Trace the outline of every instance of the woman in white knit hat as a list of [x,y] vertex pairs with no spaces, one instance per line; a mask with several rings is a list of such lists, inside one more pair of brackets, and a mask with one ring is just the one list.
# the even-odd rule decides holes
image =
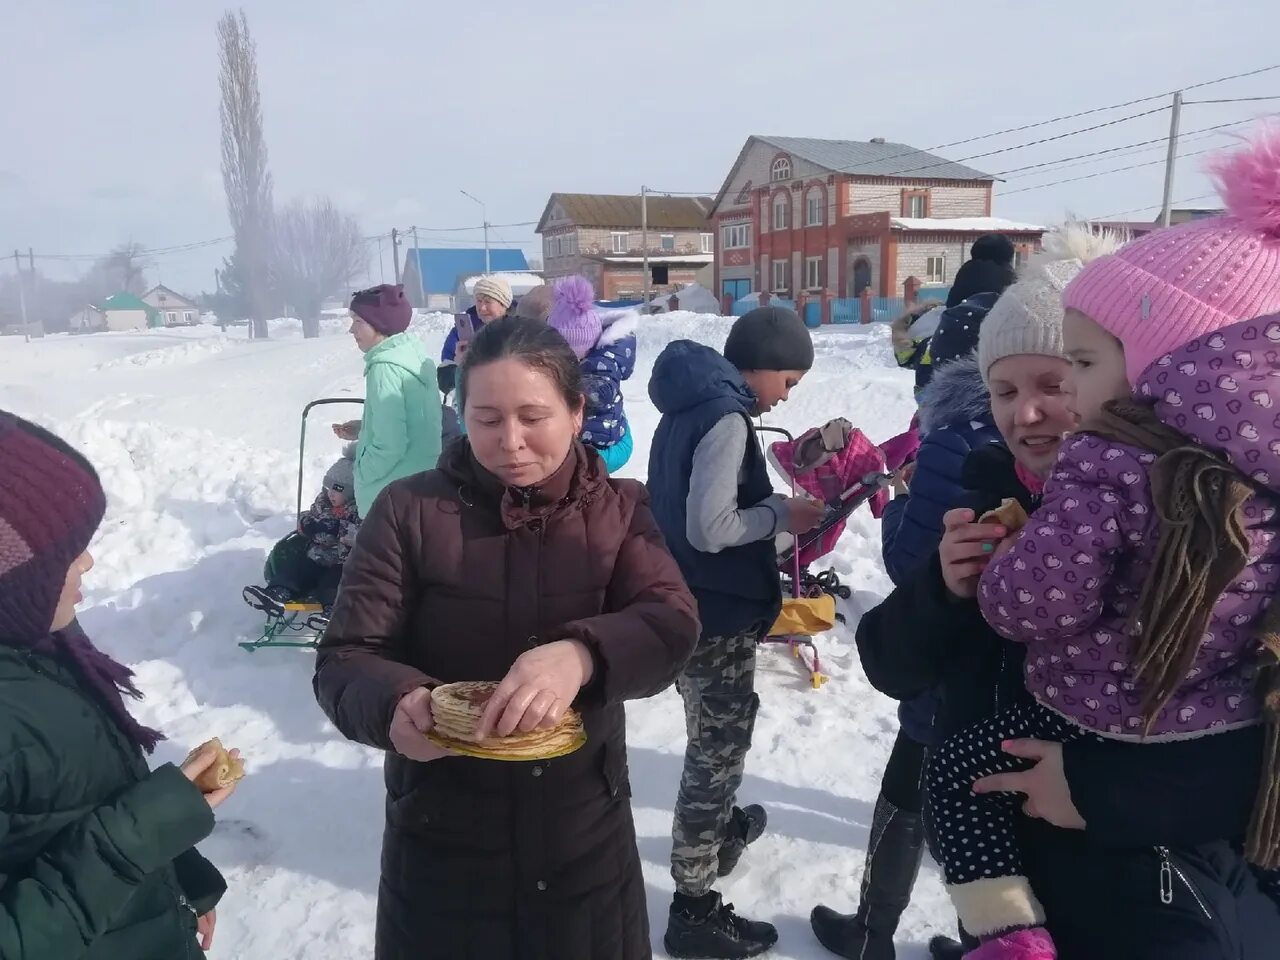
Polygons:
[[441,361],[437,369],[438,384],[441,392],[447,396],[453,392],[456,381],[457,365],[461,362],[470,338],[486,324],[505,316],[511,310],[514,300],[513,292],[506,278],[500,275],[485,275],[476,280],[473,289],[474,305],[466,311],[469,332],[464,336],[460,334],[460,328],[457,324],[448,334],[441,351]]
[[[885,545],[910,535],[912,551],[927,562],[894,572],[896,591],[863,618],[856,637],[867,678],[881,691],[904,702],[900,731],[880,786],[857,912],[846,916],[819,905],[810,919],[818,939],[835,955],[864,960],[893,960],[893,938],[900,916],[907,906],[921,860],[924,834],[921,778],[927,751],[989,712],[992,703],[1006,699],[1002,684],[1016,687],[1021,680],[1015,663],[1008,678],[998,668],[1005,658],[996,636],[981,625],[968,637],[965,624],[980,624],[974,600],[952,601],[965,587],[947,579],[945,557],[971,546],[968,524],[951,529],[913,524],[909,530],[885,531]],[[1019,499],[1028,509],[1038,498],[1064,435],[1076,427],[1061,387],[1071,367],[1063,351],[1062,288],[1090,261],[1117,248],[1117,237],[1096,234],[1085,224],[1070,224],[1046,238],[1046,249],[1023,268],[1018,281],[1006,289],[975,330],[976,348],[970,356],[943,365],[921,396],[921,424],[927,426],[910,496],[933,499],[946,509],[998,504],[1005,498]],[[938,937],[931,954],[940,960],[963,955],[959,943]],[[981,442],[993,424],[1001,442]],[[955,619],[970,606],[976,617]],[[957,443],[959,435],[974,437],[974,442]]]

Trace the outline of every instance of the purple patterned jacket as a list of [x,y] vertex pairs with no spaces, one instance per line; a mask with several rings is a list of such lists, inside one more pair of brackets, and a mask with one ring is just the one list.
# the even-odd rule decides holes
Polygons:
[[[1158,529],[1147,473],[1155,458],[1151,453],[1085,433],[1067,439],[1039,508],[1007,554],[991,564],[982,576],[978,598],[987,621],[1004,637],[1027,644],[1026,684],[1039,701],[1087,730],[1122,739],[1142,738],[1141,696],[1130,677],[1135,645],[1126,632],[1127,618],[1151,568]],[[1280,585],[1280,522],[1280,315],[1250,320],[1198,339],[1151,365],[1138,384],[1138,396],[1152,399],[1159,419],[1202,445],[1219,451],[1259,485],[1259,492],[1244,505],[1251,564],[1216,603],[1203,643],[1184,684],[1153,724],[1150,739],[1177,739],[1260,722],[1261,705],[1254,689],[1260,650],[1253,627]]]

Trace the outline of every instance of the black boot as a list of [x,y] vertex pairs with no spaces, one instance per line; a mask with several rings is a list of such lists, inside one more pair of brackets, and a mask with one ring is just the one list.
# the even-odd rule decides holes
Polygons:
[[727,877],[736,867],[747,847],[761,836],[767,824],[767,814],[761,805],[750,805],[744,808],[734,807],[731,819],[726,830],[726,835],[719,848],[717,876],[721,878]]
[[742,960],[762,954],[777,943],[777,929],[769,923],[752,921],[735,915],[732,904],[723,904],[719,894],[713,891],[701,897],[687,897],[677,894],[670,908],[668,928],[664,937],[664,946],[670,957],[685,960]]
[[931,960],[962,960],[966,952],[966,948],[959,942],[949,937],[943,936],[936,936],[929,941],[929,948]]
[[893,940],[901,915],[908,905],[921,862],[923,849],[923,828],[920,813],[903,813],[882,797],[877,800],[870,834],[858,909],[854,915],[842,915],[824,906],[815,907],[811,915],[811,925],[817,938],[828,951],[847,960],[895,960]]

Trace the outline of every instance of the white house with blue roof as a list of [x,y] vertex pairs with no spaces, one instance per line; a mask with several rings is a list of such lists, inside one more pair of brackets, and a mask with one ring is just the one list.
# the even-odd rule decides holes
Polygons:
[[[452,311],[458,309],[457,294],[460,286],[467,279],[486,272],[486,251],[482,248],[409,248],[406,253],[403,281],[406,294],[415,307],[431,310]],[[495,273],[528,273],[530,268],[523,250],[503,248],[489,250],[489,271]]]

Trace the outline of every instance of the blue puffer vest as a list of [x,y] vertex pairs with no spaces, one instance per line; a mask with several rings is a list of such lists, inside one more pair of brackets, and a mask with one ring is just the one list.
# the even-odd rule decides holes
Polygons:
[[694,454],[698,444],[718,421],[728,415],[741,415],[748,424],[749,436],[737,499],[741,508],[757,505],[773,493],[764,457],[749,418],[756,401],[739,372],[715,350],[691,341],[673,341],[656,360],[649,388],[650,397],[662,415],[652,443],[648,478],[653,514],[698,603],[703,636],[736,635],[759,624],[762,631],[774,622],[781,607],[781,588],[775,548],[772,539],[730,548],[714,554],[694,549],[687,538],[687,505]]

